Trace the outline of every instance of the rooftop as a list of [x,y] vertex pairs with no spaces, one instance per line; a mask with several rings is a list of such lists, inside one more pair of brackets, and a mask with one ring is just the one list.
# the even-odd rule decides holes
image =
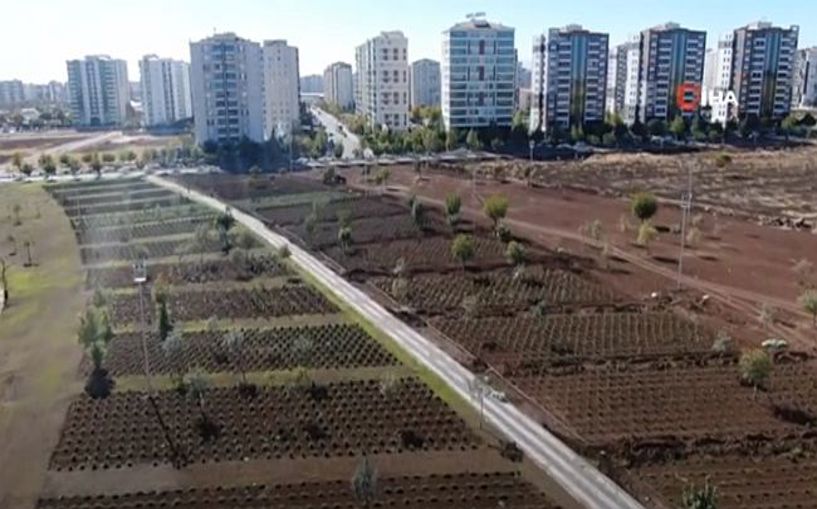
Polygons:
[[475,18],[456,24],[447,30],[446,32],[457,30],[513,30],[513,28],[497,23],[491,22],[485,19]]

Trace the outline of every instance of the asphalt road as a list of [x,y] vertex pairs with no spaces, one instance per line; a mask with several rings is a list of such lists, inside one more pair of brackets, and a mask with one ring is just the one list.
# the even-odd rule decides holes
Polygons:
[[330,139],[335,143],[342,143],[344,147],[343,159],[350,159],[354,158],[355,150],[360,148],[360,141],[357,135],[353,134],[349,130],[344,128],[341,133],[341,123],[333,116],[317,107],[313,107],[311,110],[318,120],[325,128]]
[[[579,503],[590,509],[644,509],[641,504],[543,427],[512,405],[486,396],[484,400],[484,418],[514,442],[543,470]],[[451,358],[431,341],[392,315],[367,295],[325,266],[307,252],[270,230],[260,220],[232,208],[235,219],[277,249],[286,244],[290,250],[292,260],[308,271],[322,284],[346,302],[365,318],[388,334],[413,356],[424,364],[478,410],[480,404],[470,396],[469,385],[475,376]],[[187,196],[193,200],[222,211],[228,207],[224,203],[159,177],[149,176],[147,180]]]

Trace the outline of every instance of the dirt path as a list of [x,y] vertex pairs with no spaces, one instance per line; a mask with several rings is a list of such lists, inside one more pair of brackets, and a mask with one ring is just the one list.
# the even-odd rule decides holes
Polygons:
[[[20,203],[22,224],[15,227],[12,220],[4,216],[0,222],[0,255],[11,261],[9,276],[10,302],[0,318],[0,506],[4,509],[33,508],[44,480],[50,453],[58,438],[67,407],[72,396],[83,389],[77,372],[81,351],[75,340],[74,325],[83,304],[82,281],[78,251],[68,221],[59,208],[37,184],[23,184],[0,186],[0,204]],[[35,267],[23,268],[25,250],[22,245],[25,239],[31,239]],[[8,256],[16,244],[17,255]],[[9,242],[8,235],[15,237],[15,243]],[[36,218],[37,208],[41,218]]]

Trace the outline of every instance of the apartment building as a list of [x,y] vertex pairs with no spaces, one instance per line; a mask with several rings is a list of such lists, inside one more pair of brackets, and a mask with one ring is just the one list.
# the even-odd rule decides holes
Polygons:
[[675,23],[667,23],[642,31],[640,39],[640,53],[637,116],[638,120],[645,124],[654,119],[670,122],[678,115],[692,116],[695,112],[683,112],[679,106],[677,96],[680,85],[694,85],[700,88],[702,84],[706,44],[706,32],[686,29]]
[[439,107],[441,103],[441,88],[440,63],[434,60],[428,59],[422,59],[412,63],[410,80],[411,84],[411,107],[428,106]]
[[354,106],[354,93],[352,67],[350,64],[342,62],[335,62],[327,67],[324,72],[323,80],[324,84],[324,100],[328,103],[336,104],[341,108],[345,110],[350,109]]
[[512,123],[516,102],[516,81],[517,57],[514,43],[515,29],[472,16],[468,21],[456,24],[443,33],[443,54],[441,70],[441,99],[442,113],[446,129],[463,129],[480,128],[492,126],[509,127]]
[[733,46],[733,34],[729,33],[719,39],[717,46],[707,50],[702,91],[702,112],[709,115],[709,121],[724,124],[730,119],[730,105],[725,99],[730,92]]
[[24,85],[21,80],[7,80],[5,81],[0,81],[0,107],[8,107],[23,103],[26,99],[26,95]]
[[378,127],[384,126],[394,130],[404,130],[408,127],[410,102],[409,88],[408,40],[401,31],[389,31],[370,39],[356,48],[357,90],[356,112],[366,117],[370,125]]
[[244,136],[259,143],[265,140],[264,85],[264,65],[261,44],[238,37],[233,33],[221,33],[190,44],[191,58],[191,87],[196,141],[199,145],[209,141],[220,143],[238,143]]
[[612,111],[618,114],[625,123],[630,124],[635,123],[638,106],[640,62],[641,51],[640,46],[640,36],[635,36],[626,42],[618,45],[613,49],[615,66],[607,71],[613,75],[612,82]]
[[817,47],[812,47],[799,50],[797,53],[793,85],[792,108],[812,108],[817,106]]
[[734,30],[732,45],[732,64],[730,86],[737,96],[737,118],[743,118],[748,115],[763,119],[779,120],[788,115],[791,107],[799,27],[793,26],[788,28],[776,27],[767,22],[757,22]]
[[289,134],[299,126],[300,120],[300,99],[299,56],[298,49],[287,44],[286,40],[272,40],[264,42],[262,50],[263,55],[264,123],[264,140],[276,135]]
[[143,112],[143,124],[148,127],[155,126],[167,125],[193,116],[190,82],[190,66],[187,62],[165,58],[160,58],[155,55],[146,55],[139,62],[140,71],[141,97]]
[[93,55],[80,59],[66,61],[68,78],[68,97],[75,124],[88,127],[122,125],[126,122],[129,97],[127,65],[125,60],[114,59],[106,55]]
[[[559,129],[566,130],[583,127],[589,123],[603,122],[605,113],[607,81],[608,49],[608,34],[591,32],[578,25],[569,25],[562,28],[553,28],[548,31],[547,38],[540,36],[534,48],[534,69],[540,70],[534,76],[534,97],[544,99],[536,105],[545,108],[531,115],[530,131]],[[547,48],[542,51],[543,44]]]
[[300,86],[302,93],[324,93],[324,87],[323,76],[319,75],[308,75],[300,78]]

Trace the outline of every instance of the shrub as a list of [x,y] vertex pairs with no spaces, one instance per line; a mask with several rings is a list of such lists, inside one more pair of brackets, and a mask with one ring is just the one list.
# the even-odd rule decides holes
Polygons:
[[656,213],[658,208],[657,200],[653,194],[645,192],[641,192],[633,195],[631,202],[631,209],[634,216],[643,222],[647,221],[653,217]]
[[799,300],[804,310],[812,316],[812,325],[817,327],[817,290],[808,290],[800,296]]
[[765,388],[772,371],[772,362],[770,357],[767,352],[759,349],[755,349],[742,354],[739,361],[739,368],[741,376],[741,380],[755,388]]
[[519,266],[525,263],[526,259],[526,253],[523,245],[515,241],[509,242],[505,253],[506,257],[511,264],[515,266]]
[[473,239],[470,235],[460,234],[453,239],[451,247],[451,253],[454,259],[460,262],[464,268],[467,262],[473,258],[475,254],[475,247]]
[[718,509],[717,494],[717,490],[707,479],[702,487],[698,489],[693,483],[685,488],[682,495],[682,503],[683,509]]
[[493,223],[496,229],[501,220],[505,218],[509,205],[508,198],[503,195],[496,194],[487,198],[483,206],[483,212]]

